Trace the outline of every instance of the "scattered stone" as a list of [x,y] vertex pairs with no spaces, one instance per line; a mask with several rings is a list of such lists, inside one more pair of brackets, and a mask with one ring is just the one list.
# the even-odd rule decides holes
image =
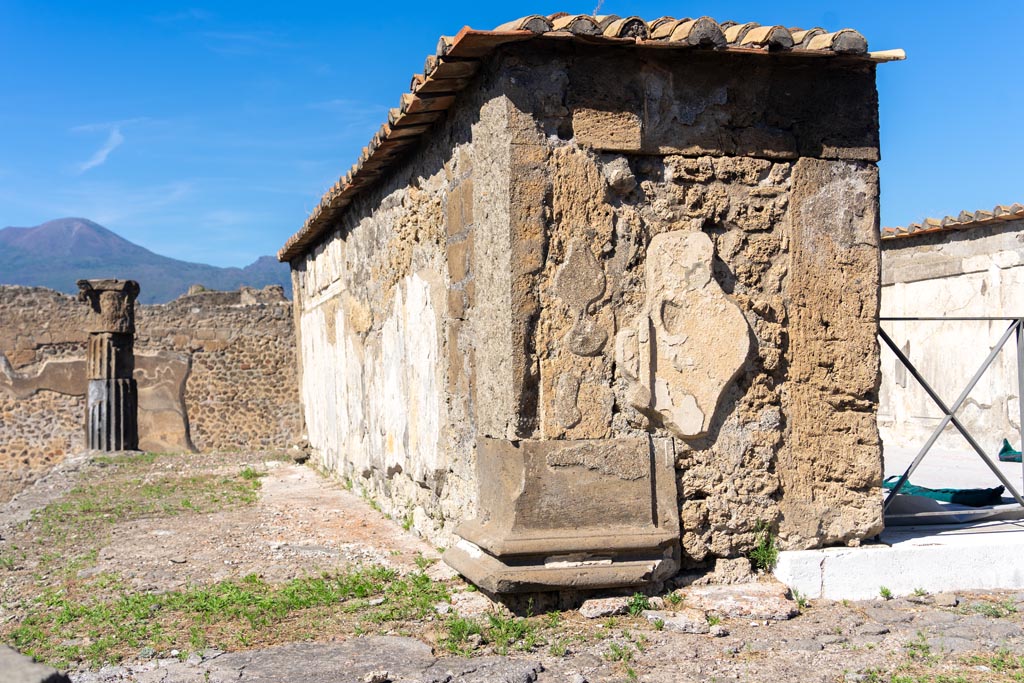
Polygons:
[[709,627],[709,634],[714,637],[723,637],[727,636],[731,633],[726,626],[720,624],[716,624]]
[[583,674],[579,673],[573,673],[568,679],[568,683],[588,683],[587,678]]
[[71,683],[67,676],[50,667],[36,662],[32,659],[19,653],[12,648],[0,644],[0,670],[4,680],[13,683]]
[[866,614],[871,618],[880,623],[890,625],[902,623],[908,623],[914,619],[913,615],[893,608],[883,607],[873,607],[866,610]]
[[857,635],[868,636],[877,636],[887,634],[891,631],[888,626],[881,624],[864,624],[855,628],[855,632]]
[[962,617],[954,613],[940,610],[931,610],[915,616],[915,623],[925,627],[930,626],[942,626],[954,623],[959,622]]
[[168,560],[173,564],[184,564],[187,562],[186,558],[180,557],[172,557]]
[[913,594],[906,597],[906,601],[912,603],[916,604],[929,605],[934,602],[934,597],[928,594],[922,595],[915,595]]
[[491,601],[487,596],[480,592],[476,591],[465,591],[452,595],[451,602],[452,609],[459,616],[465,618],[471,618],[478,617],[495,610],[504,611],[504,608]]
[[810,639],[796,639],[798,640],[787,641],[784,643],[785,649],[793,651],[805,651],[814,652],[823,650],[823,645],[816,640]]
[[383,597],[377,597],[367,601],[367,606],[376,606],[380,605],[384,603],[386,599]]
[[685,592],[686,604],[690,607],[729,618],[736,618],[777,621],[787,620],[799,614],[799,610],[795,603],[787,597],[788,589],[780,583],[773,582],[731,585],[713,585],[687,588]]
[[840,634],[823,634],[817,638],[817,641],[823,645],[831,645],[847,643],[849,638]]
[[927,639],[927,644],[933,651],[940,652],[965,652],[979,649],[979,644],[970,639],[953,636],[935,636]]
[[730,559],[724,558],[720,558],[715,561],[712,583],[719,584],[731,584],[751,582],[755,578],[751,566],[750,561],[744,557]]
[[772,641],[762,640],[756,640],[747,643],[745,647],[746,650],[752,652],[766,652],[774,650],[774,645]]
[[198,653],[191,653],[188,657],[185,662],[186,665],[194,667],[199,666],[203,661],[203,657]]
[[101,680],[114,680],[125,677],[128,673],[125,667],[113,665],[106,665],[99,670],[98,675]]
[[584,601],[579,610],[580,615],[588,619],[600,618],[624,614],[628,611],[629,598],[623,597],[610,597],[608,598],[597,598]]
[[448,581],[458,576],[458,572],[444,562],[435,562],[426,569],[425,573],[431,580],[441,582]]
[[139,652],[138,657],[141,659],[153,659],[156,655],[156,650],[149,646],[147,646],[142,648]]
[[956,607],[959,603],[959,598],[953,593],[946,592],[937,594],[934,597],[934,605],[941,607]]
[[451,610],[451,604],[442,602],[434,605],[433,609],[436,613],[440,615],[444,615],[448,614]]
[[363,683],[390,683],[391,679],[388,671],[384,670],[368,672],[363,678]]
[[98,566],[94,566],[85,568],[79,571],[77,575],[79,579],[86,579],[91,578],[101,573],[102,569]]
[[673,611],[648,610],[643,612],[643,616],[651,623],[662,622],[664,630],[682,633],[701,634],[709,634],[710,628],[704,612],[693,608],[683,608]]
[[665,609],[666,605],[665,599],[659,596],[657,596],[648,598],[649,608],[652,610],[661,610]]
[[627,194],[637,186],[637,181],[630,167],[626,158],[622,156],[615,156],[604,162],[602,169],[604,176],[612,190],[621,195]]

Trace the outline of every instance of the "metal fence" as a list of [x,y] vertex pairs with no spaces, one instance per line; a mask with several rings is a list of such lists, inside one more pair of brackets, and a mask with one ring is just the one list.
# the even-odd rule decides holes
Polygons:
[[[956,415],[982,377],[1011,338],[1015,336],[1016,350],[1020,439],[1019,443],[1024,447],[1024,357],[1024,318],[994,317],[881,317],[878,332],[879,337],[920,385],[944,415],[916,456],[885,499],[884,510],[888,511],[889,507],[946,427],[952,424],[999,480],[1023,511],[1024,500],[1017,488],[1008,479]],[[955,401],[949,406],[945,402],[925,379],[907,356],[880,325],[885,322],[1009,322],[1008,327]],[[948,512],[917,512],[903,517],[948,516]],[[973,511],[958,509],[956,515],[970,515]],[[991,514],[990,510],[979,510],[973,514]]]

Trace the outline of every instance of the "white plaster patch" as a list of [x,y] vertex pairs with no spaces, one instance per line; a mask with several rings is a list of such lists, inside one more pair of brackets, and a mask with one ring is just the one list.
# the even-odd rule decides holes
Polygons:
[[415,273],[404,278],[397,286],[390,306],[377,331],[363,336],[355,333],[340,302],[341,291],[333,300],[317,296],[320,305],[305,310],[300,318],[303,360],[302,393],[310,444],[318,453],[326,468],[341,472],[346,461],[357,474],[371,470],[405,472],[418,482],[440,467],[440,402],[438,375],[438,324],[428,280]]

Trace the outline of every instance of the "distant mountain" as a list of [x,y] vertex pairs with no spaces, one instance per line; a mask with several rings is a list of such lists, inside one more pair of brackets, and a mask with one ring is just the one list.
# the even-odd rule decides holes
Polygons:
[[291,282],[288,264],[278,263],[273,256],[264,256],[244,268],[225,268],[177,260],[156,254],[125,239],[100,225],[82,218],[61,218],[31,228],[13,227],[0,228],[0,284],[43,286],[67,293],[77,292],[76,280],[107,277],[138,280],[141,288],[140,303],[166,303],[187,292],[189,286],[197,283],[214,290],[235,290],[244,285],[259,288],[272,284],[281,284],[291,299]]

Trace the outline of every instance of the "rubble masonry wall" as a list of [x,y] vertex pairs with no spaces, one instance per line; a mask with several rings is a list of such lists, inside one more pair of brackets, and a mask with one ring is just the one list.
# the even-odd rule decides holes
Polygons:
[[[165,305],[136,305],[135,374],[139,387],[140,447],[145,450],[176,451],[192,447],[200,451],[287,448],[301,439],[302,427],[298,401],[291,304],[270,287],[264,291],[208,292],[182,297]],[[0,468],[6,475],[0,482],[0,500],[5,500],[66,455],[84,449],[86,305],[67,295],[43,288],[1,286],[0,291],[0,348],[10,365],[0,369]]]

